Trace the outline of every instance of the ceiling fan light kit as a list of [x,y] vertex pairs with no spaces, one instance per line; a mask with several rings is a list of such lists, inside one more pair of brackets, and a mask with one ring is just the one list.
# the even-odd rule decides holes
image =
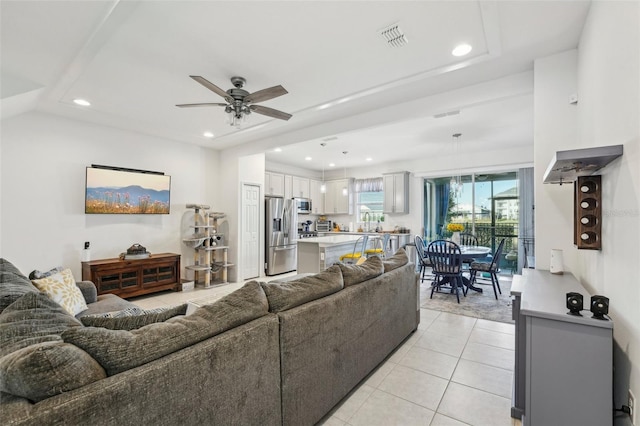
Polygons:
[[194,80],[223,98],[227,103],[207,103],[177,104],[176,106],[181,108],[190,107],[223,106],[227,115],[227,123],[235,127],[239,127],[246,122],[247,116],[252,112],[278,119],[285,120],[289,120],[293,115],[275,109],[259,105],[253,105],[256,103],[266,101],[289,93],[280,85],[275,86],[252,93],[242,89],[246,83],[246,78],[236,76],[232,77],[231,81],[234,87],[225,91],[201,76],[189,76]]

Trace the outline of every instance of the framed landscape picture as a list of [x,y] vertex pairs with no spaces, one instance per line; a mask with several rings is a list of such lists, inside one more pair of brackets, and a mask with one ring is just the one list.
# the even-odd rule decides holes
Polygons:
[[85,214],[170,214],[170,193],[171,177],[157,172],[132,171],[125,169],[98,167],[86,167],[85,206]]

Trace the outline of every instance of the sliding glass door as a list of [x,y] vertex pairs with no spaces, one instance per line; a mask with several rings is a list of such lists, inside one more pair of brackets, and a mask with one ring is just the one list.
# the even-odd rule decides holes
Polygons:
[[517,171],[509,172],[477,174],[457,176],[450,176],[425,180],[425,221],[424,226],[426,239],[450,238],[452,233],[446,230],[447,223],[459,223],[463,225],[466,232],[473,234],[477,237],[479,245],[490,247],[493,253],[501,240],[506,239],[499,265],[504,272],[517,270],[518,246],[519,190]]

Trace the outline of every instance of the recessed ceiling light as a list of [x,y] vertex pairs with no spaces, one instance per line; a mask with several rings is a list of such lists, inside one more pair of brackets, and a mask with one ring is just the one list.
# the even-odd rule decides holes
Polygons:
[[90,106],[91,104],[90,102],[84,99],[83,99],[78,98],[73,100],[74,103],[81,106]]
[[335,167],[335,163],[329,163],[329,167]]
[[367,161],[372,161],[372,158],[371,157],[367,157],[366,160]]
[[279,147],[276,147],[274,150],[274,152],[280,152],[283,150]]
[[305,161],[311,161],[312,159],[312,157],[308,156],[306,158],[305,156]]
[[213,138],[214,136],[213,132],[207,131],[203,133],[203,136],[207,138]]
[[464,43],[457,45],[452,51],[452,55],[459,57],[460,56],[464,56],[468,54],[472,50],[472,46],[468,44]]

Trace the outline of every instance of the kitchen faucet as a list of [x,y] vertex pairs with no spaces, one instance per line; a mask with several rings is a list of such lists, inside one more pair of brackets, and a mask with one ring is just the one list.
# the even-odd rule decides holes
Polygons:
[[370,232],[370,213],[367,211],[366,211],[363,218],[367,225],[366,226],[366,231],[369,232]]

